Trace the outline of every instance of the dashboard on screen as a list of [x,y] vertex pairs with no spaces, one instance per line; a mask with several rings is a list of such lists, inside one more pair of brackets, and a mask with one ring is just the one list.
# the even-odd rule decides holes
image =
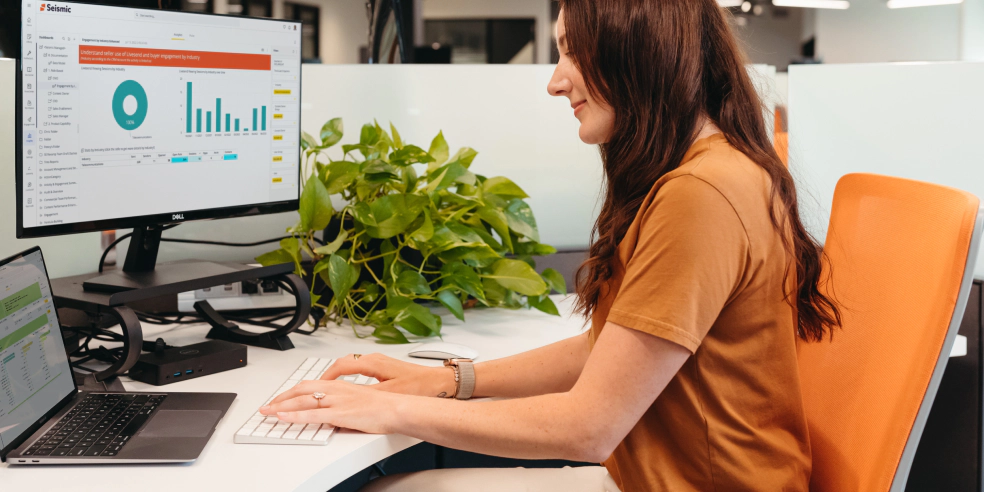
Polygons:
[[18,102],[21,128],[18,168],[19,233],[66,232],[119,219],[145,218],[160,222],[217,217],[216,212],[295,201],[299,198],[300,85],[300,24],[296,22],[104,6],[81,3],[22,0],[22,43]]

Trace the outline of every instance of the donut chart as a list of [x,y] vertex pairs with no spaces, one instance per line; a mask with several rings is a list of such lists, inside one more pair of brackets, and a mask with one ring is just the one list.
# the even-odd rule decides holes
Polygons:
[[[148,102],[146,93],[143,87],[137,82],[133,80],[128,80],[121,83],[114,92],[112,104],[113,115],[118,125],[125,130],[131,131],[140,127],[146,117]],[[133,114],[128,114],[124,108],[124,100],[130,96],[134,97],[137,106]]]

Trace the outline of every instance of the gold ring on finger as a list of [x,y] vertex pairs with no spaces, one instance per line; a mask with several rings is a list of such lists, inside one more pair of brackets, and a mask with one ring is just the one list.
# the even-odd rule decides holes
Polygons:
[[362,355],[363,354],[353,354],[353,356],[354,360],[358,360]]

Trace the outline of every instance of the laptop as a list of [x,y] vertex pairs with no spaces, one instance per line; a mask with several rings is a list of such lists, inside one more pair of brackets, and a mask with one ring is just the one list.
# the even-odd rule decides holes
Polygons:
[[237,395],[229,393],[130,393],[78,391],[62,336],[41,249],[36,247],[0,261],[0,460],[12,465],[155,463],[183,463],[195,461]]

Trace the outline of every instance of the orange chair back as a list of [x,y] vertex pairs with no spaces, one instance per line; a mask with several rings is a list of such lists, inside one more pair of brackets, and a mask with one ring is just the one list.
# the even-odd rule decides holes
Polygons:
[[813,460],[811,491],[829,492],[904,490],[909,468],[965,308],[970,289],[983,219],[978,198],[968,192],[926,183],[876,175],[856,174],[844,176],[836,186],[825,250],[828,257],[824,289],[834,295],[843,316],[842,327],[834,332],[832,341],[799,344],[799,360],[804,404],[808,419]]

